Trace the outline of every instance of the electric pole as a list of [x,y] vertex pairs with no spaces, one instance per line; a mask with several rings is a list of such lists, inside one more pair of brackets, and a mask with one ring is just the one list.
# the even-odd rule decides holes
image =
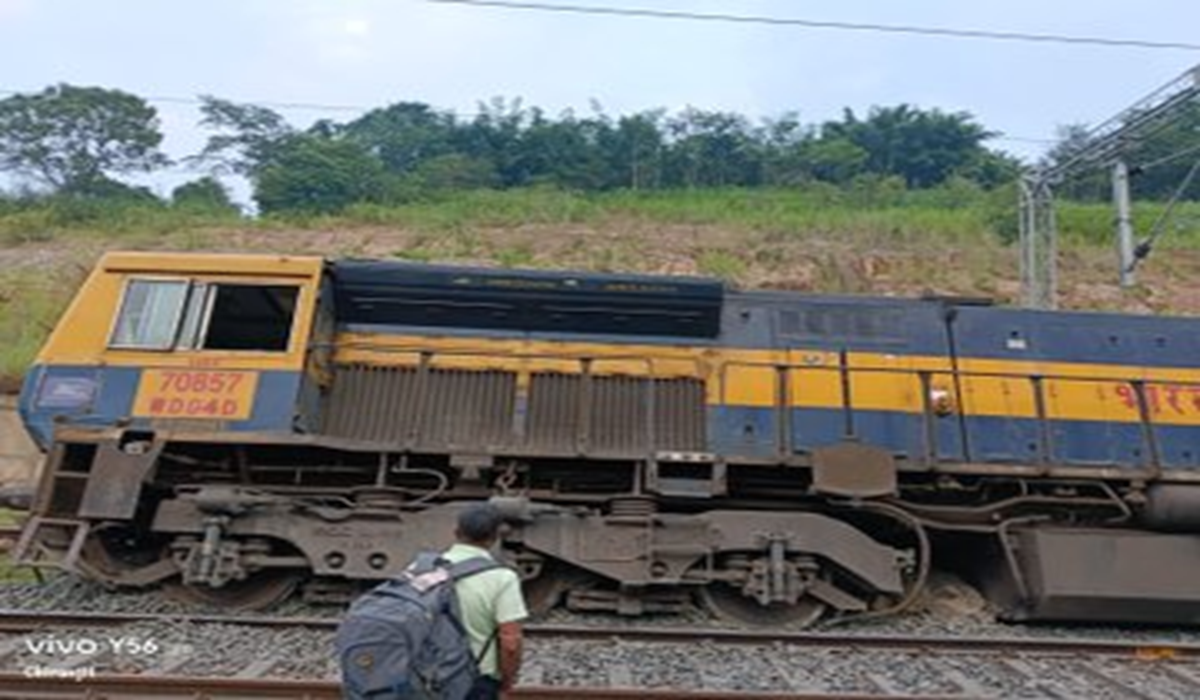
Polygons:
[[1054,309],[1057,303],[1057,276],[1056,259],[1057,231],[1052,188],[1072,176],[1098,167],[1111,168],[1116,215],[1120,282],[1123,287],[1132,286],[1137,253],[1134,245],[1128,165],[1123,152],[1128,144],[1153,135],[1179,117],[1183,109],[1200,95],[1200,64],[1090,131],[1082,148],[1057,165],[1031,171],[1022,177],[1019,189],[1022,303],[1031,308]]

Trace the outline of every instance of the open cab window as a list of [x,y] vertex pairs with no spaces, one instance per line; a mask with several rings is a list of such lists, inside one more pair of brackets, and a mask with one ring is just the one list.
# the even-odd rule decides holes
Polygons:
[[174,279],[138,279],[128,281],[109,346],[114,348],[148,350],[222,350],[284,352],[288,349],[300,287],[292,285],[267,285],[247,283],[216,283]]

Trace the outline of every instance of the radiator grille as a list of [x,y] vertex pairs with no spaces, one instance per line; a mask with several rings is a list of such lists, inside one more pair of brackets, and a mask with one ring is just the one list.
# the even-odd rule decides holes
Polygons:
[[644,454],[653,450],[706,451],[704,385],[698,380],[536,373],[530,377],[528,395],[519,397],[517,375],[510,372],[356,366],[340,367],[324,413],[323,432],[335,436],[395,444],[406,449],[485,452],[510,451],[544,454],[621,456]]
[[433,449],[491,448],[506,441],[511,430],[517,378],[513,373],[454,370],[353,366],[339,369],[325,416],[324,432],[338,436]]

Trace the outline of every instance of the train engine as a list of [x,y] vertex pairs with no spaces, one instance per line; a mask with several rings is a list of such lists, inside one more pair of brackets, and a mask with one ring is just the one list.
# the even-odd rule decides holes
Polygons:
[[66,569],[115,587],[162,586],[190,600],[231,608],[260,608],[297,593],[311,600],[342,600],[365,583],[396,575],[419,550],[447,545],[457,511],[466,502],[491,499],[509,519],[502,555],[521,573],[531,605],[635,614],[679,611],[698,600],[717,614],[750,623],[806,623],[896,612],[920,596],[933,566],[954,569],[978,583],[1011,618],[1185,623],[1200,615],[1200,320],[1009,310],[975,300],[874,298],[735,291],[706,279],[464,268],[291,256],[109,253],[99,261],[27,374],[20,403],[25,424],[47,454],[30,516],[15,553],[24,564]]

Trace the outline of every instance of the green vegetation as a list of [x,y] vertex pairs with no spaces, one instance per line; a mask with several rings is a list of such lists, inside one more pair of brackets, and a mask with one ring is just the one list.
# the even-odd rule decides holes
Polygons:
[[[736,113],[691,109],[608,115],[598,105],[582,116],[569,110],[555,117],[515,100],[494,99],[466,118],[416,102],[392,103],[343,122],[321,121],[301,129],[269,109],[204,95],[201,110],[207,144],[184,162],[210,172],[176,188],[167,200],[117,178],[166,166],[157,112],[142,98],[119,90],[63,85],[0,99],[0,165],[21,189],[0,195],[0,375],[10,381],[24,370],[95,257],[105,249],[266,251],[527,267],[712,275],[742,286],[885,294],[976,294],[1013,302],[1016,296],[1017,176],[1022,163],[988,146],[993,133],[971,115],[903,105],[874,108],[817,124],[802,124],[793,113],[758,121]],[[1184,198],[1159,245],[1153,263],[1174,276],[1168,285],[1112,293],[1112,219],[1102,173],[1062,184],[1059,211],[1063,264],[1082,291],[1067,304],[1075,307],[1200,312],[1200,295],[1192,291],[1200,239],[1200,204]],[[1136,229],[1149,232],[1191,160],[1164,157],[1185,150],[1200,124],[1200,108],[1124,153],[1135,171]],[[245,218],[218,177],[232,174],[247,178],[259,217]],[[1088,146],[1088,132],[1074,128],[1047,156],[1052,165]]]
[[[994,296],[1014,301],[1017,265],[1012,243],[1016,228],[1015,195],[1003,189],[989,191],[957,180],[926,190],[909,190],[893,180],[861,179],[843,189],[821,184],[790,188],[578,193],[543,187],[505,191],[472,191],[404,205],[358,204],[339,215],[291,213],[248,221],[225,207],[210,186],[198,186],[197,199],[217,199],[203,207],[194,200],[172,205],[55,198],[0,204],[0,374],[11,379],[22,374],[95,258],[105,249],[187,250],[204,249],[288,252],[341,256],[395,257],[414,261],[711,275],[739,284],[832,292],[921,294],[925,290]],[[1111,283],[1112,213],[1108,205],[1065,202],[1058,207],[1064,256],[1091,263],[1097,283]],[[1183,276],[1196,273],[1170,251],[1200,251],[1200,226],[1170,229],[1150,262]],[[1148,231],[1163,207],[1146,203],[1135,208],[1137,230]],[[1200,204],[1186,203],[1173,220],[1186,223],[1200,220]],[[1118,308],[1120,297],[1078,301],[1079,308]],[[1180,310],[1166,294],[1155,308]]]
[[[31,568],[14,566],[10,561],[7,552],[0,552],[0,582],[12,583],[33,581],[37,578]],[[20,526],[24,521],[26,512],[0,508],[0,527],[8,528]],[[8,544],[10,549],[16,543],[11,540]]]
[[0,272],[0,337],[5,338],[0,350],[0,379],[20,377],[36,354],[47,335],[57,321],[74,290],[82,280],[82,274],[73,275],[71,270],[56,266],[50,271],[22,268],[15,268]]
[[112,173],[148,172],[170,163],[157,149],[163,138],[158,128],[156,111],[141,98],[118,90],[57,85],[35,94],[16,94],[0,101],[0,169],[29,178],[60,193],[82,196],[112,196],[122,190],[133,189],[111,180]]

